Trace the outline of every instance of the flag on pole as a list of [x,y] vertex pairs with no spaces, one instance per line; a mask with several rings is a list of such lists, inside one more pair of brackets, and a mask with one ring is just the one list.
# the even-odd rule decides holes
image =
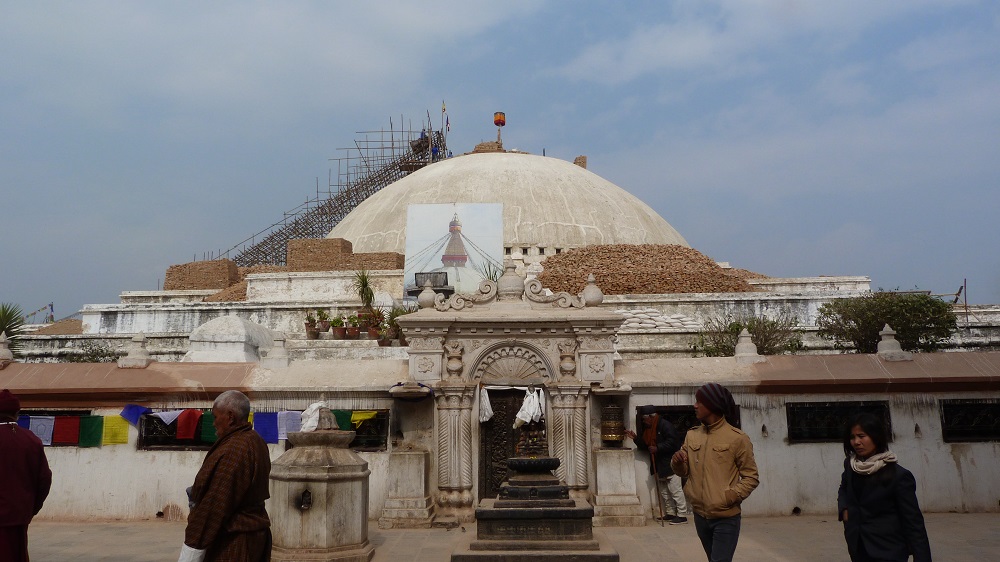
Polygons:
[[444,113],[446,112],[446,108],[444,100],[442,102],[442,113]]
[[450,116],[446,116],[446,131],[450,132]]

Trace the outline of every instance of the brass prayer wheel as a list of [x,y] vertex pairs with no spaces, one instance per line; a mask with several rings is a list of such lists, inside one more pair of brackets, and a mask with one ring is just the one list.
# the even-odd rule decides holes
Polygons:
[[623,408],[614,403],[610,403],[603,407],[601,413],[601,438],[606,446],[615,447],[620,447],[625,437],[624,416]]

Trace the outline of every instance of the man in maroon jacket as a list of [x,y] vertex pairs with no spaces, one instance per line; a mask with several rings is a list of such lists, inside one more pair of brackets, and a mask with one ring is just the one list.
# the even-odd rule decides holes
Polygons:
[[17,419],[20,408],[20,400],[6,388],[0,394],[0,560],[15,562],[28,562],[27,535],[28,526],[34,515],[38,513],[50,490],[52,476],[41,440],[30,431],[18,426]]
[[269,496],[270,459],[266,443],[252,428],[249,422],[250,400],[241,392],[230,390],[219,395],[213,404],[214,423],[218,439],[208,453],[191,489],[190,497],[194,505],[191,509],[179,560],[188,561],[266,562],[270,560],[271,541],[270,522],[264,503]]

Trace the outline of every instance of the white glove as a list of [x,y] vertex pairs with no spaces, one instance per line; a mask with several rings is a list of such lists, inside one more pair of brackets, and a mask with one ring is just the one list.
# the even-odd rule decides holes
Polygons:
[[207,550],[200,550],[194,549],[182,543],[182,546],[179,557],[178,562],[203,562],[205,558]]

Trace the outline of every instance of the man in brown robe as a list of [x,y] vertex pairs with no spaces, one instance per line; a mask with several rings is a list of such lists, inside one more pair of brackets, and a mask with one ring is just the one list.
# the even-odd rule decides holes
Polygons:
[[193,504],[188,520],[180,560],[230,561],[239,562],[265,562],[270,560],[271,541],[270,522],[263,502],[269,497],[270,460],[267,445],[249,424],[250,402],[244,394],[233,390],[222,393],[215,401],[212,410],[218,439],[208,453],[197,475],[190,494]]
[[40,439],[30,431],[18,426],[17,417],[20,407],[20,400],[6,388],[0,394],[0,560],[14,562],[28,562],[27,535],[28,526],[34,515],[38,513],[50,490],[52,474]]

